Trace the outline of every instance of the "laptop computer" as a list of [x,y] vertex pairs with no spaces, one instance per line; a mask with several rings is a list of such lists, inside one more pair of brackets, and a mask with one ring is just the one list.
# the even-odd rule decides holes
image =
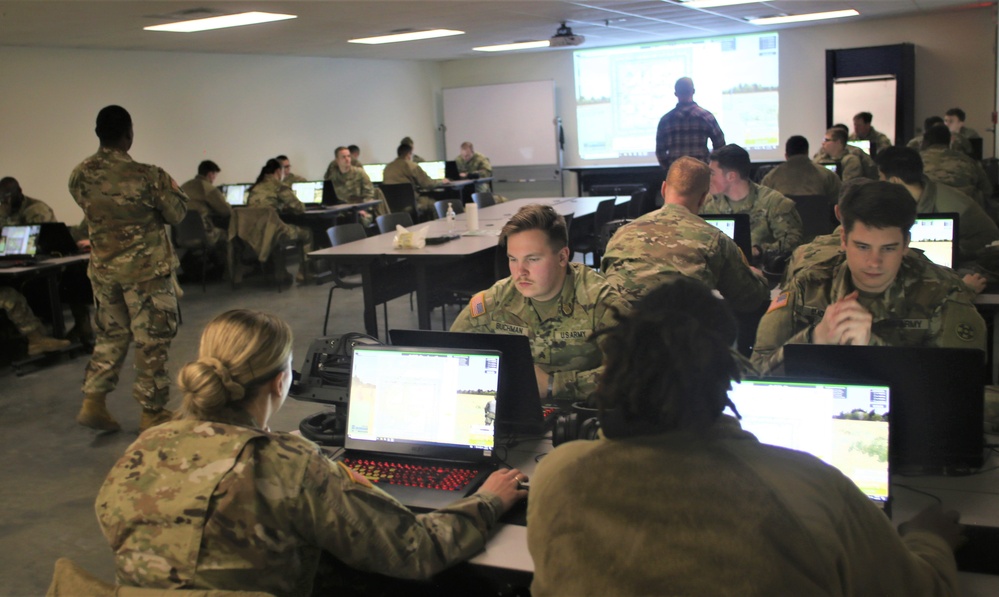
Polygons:
[[958,240],[959,218],[958,213],[939,213],[937,214],[919,214],[910,230],[910,247],[920,249],[929,260],[936,264],[955,269],[959,256],[959,244]]
[[704,221],[718,228],[735,241],[736,245],[740,248],[748,260],[752,260],[752,244],[749,214],[714,214],[701,216]]
[[792,344],[784,347],[784,369],[787,376],[815,376],[838,379],[883,379],[891,386],[893,407],[890,418],[891,433],[890,458],[895,472],[957,472],[981,467],[984,460],[984,404],[985,354],[975,349],[911,347],[813,345]]
[[37,253],[37,240],[40,233],[40,225],[15,225],[3,226],[0,232],[0,261],[14,262],[31,261],[35,260]]
[[232,206],[245,206],[247,203],[247,198],[249,189],[252,185],[248,183],[244,183],[240,184],[235,184],[223,185],[221,188],[222,193],[225,195],[227,203]]
[[306,209],[322,209],[323,189],[324,181],[307,181],[292,183],[291,187],[299,201],[305,205]]
[[49,256],[65,256],[74,255],[79,252],[76,242],[73,238],[67,225],[61,222],[41,223],[37,243],[37,254]]
[[445,173],[446,170],[445,161],[425,161],[418,164],[430,178],[437,180],[447,177]]
[[860,149],[869,155],[873,155],[872,152],[872,145],[870,140],[848,140],[846,144]]
[[360,345],[354,346],[343,462],[375,482],[382,489],[408,507],[424,509],[438,509],[472,493],[497,466],[494,458],[496,397],[501,390],[501,353],[483,350]]
[[455,160],[446,160],[444,163],[445,167],[444,176],[450,180],[457,180],[461,177]]
[[880,508],[890,516],[889,424],[890,388],[884,383],[847,380],[824,380],[813,378],[749,378],[733,384],[727,395],[742,416],[741,427],[755,435],[760,442],[808,453],[837,468]]
[[554,408],[543,408],[535,377],[524,373],[533,371],[534,363],[529,339],[524,335],[475,333],[394,329],[389,331],[391,344],[408,346],[443,347],[459,349],[470,348],[499,351],[503,356],[503,365],[500,370],[502,393],[497,396],[496,428],[499,433],[535,434],[545,432],[545,412],[554,413]]
[[383,174],[386,164],[364,164],[362,167],[373,184],[378,184],[382,182],[384,178]]

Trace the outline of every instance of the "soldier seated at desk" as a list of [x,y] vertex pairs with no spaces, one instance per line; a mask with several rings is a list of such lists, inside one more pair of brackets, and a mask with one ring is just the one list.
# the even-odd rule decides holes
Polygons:
[[[283,172],[280,162],[275,159],[269,159],[262,169],[255,184],[250,188],[247,203],[249,207],[272,207],[280,214],[300,214],[305,212],[305,207],[297,197],[290,187],[284,184],[281,179]],[[309,262],[306,256],[312,249],[313,237],[312,231],[306,227],[288,224],[285,233],[294,241],[301,241],[303,245],[302,264],[296,276],[297,282],[304,282],[306,277],[304,270]]]
[[57,351],[67,347],[72,343],[68,340],[57,339],[48,336],[44,333],[42,323],[29,307],[27,299],[13,288],[5,286],[0,286],[0,310],[27,341],[27,353],[29,357],[37,356],[47,352]]

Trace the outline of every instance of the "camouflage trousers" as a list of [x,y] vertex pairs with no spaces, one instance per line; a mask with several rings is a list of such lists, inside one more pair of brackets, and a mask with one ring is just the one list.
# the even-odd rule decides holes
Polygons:
[[121,368],[133,338],[136,346],[135,370],[136,378],[133,388],[133,396],[143,407],[156,410],[162,408],[168,402],[170,382],[166,366],[170,344],[177,331],[178,307],[175,286],[170,276],[129,284],[93,281],[96,309],[96,345],[86,370],[83,393],[110,393],[117,385]]
[[17,328],[21,334],[26,336],[34,332],[41,331],[42,325],[40,321],[29,307],[27,300],[22,294],[13,288],[4,286],[0,286],[0,311],[4,311],[7,317]]

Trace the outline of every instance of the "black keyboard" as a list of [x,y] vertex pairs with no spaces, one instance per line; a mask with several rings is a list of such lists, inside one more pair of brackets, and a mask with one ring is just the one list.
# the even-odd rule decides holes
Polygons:
[[474,468],[448,465],[438,466],[419,465],[410,463],[354,458],[343,458],[344,464],[373,482],[450,491],[458,491],[463,489],[475,478],[479,471]]

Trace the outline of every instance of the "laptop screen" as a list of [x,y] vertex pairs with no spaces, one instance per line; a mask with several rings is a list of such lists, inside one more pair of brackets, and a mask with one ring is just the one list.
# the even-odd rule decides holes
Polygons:
[[871,155],[871,142],[868,140],[848,140],[847,144],[851,146],[856,147],[862,150],[869,155]]
[[381,183],[384,177],[383,174],[386,164],[364,164],[362,167],[372,183]]
[[306,182],[296,182],[291,185],[293,191],[299,200],[304,204],[321,204],[323,196],[323,181],[308,181]]
[[735,241],[748,260],[752,258],[752,245],[750,224],[748,212],[742,214],[731,214],[727,215],[717,214],[705,215],[701,216],[704,221],[719,229]]
[[252,184],[232,184],[230,185],[224,185],[223,192],[225,194],[227,203],[234,206],[241,206],[246,205],[248,191]]
[[20,226],[4,226],[0,235],[0,256],[35,256],[37,251],[37,240],[40,230],[40,225],[22,225]]
[[345,448],[428,455],[435,448],[473,448],[488,456],[493,451],[496,398],[499,387],[500,353],[493,351],[376,346],[364,347],[354,347]]
[[837,164],[833,163],[829,163],[831,164],[822,164],[826,169],[834,173],[837,173],[838,168]]
[[955,267],[957,243],[958,214],[920,214],[910,230],[910,247],[922,250],[927,258],[936,264],[951,268]]
[[882,383],[770,378],[766,379],[745,379],[740,383],[734,383],[728,395],[742,416],[741,426],[764,443],[809,453],[838,469],[849,478],[873,501],[883,507],[889,501],[889,387]]
[[430,178],[437,180],[445,178],[445,161],[430,161],[430,162],[425,161],[418,164],[426,173]]

